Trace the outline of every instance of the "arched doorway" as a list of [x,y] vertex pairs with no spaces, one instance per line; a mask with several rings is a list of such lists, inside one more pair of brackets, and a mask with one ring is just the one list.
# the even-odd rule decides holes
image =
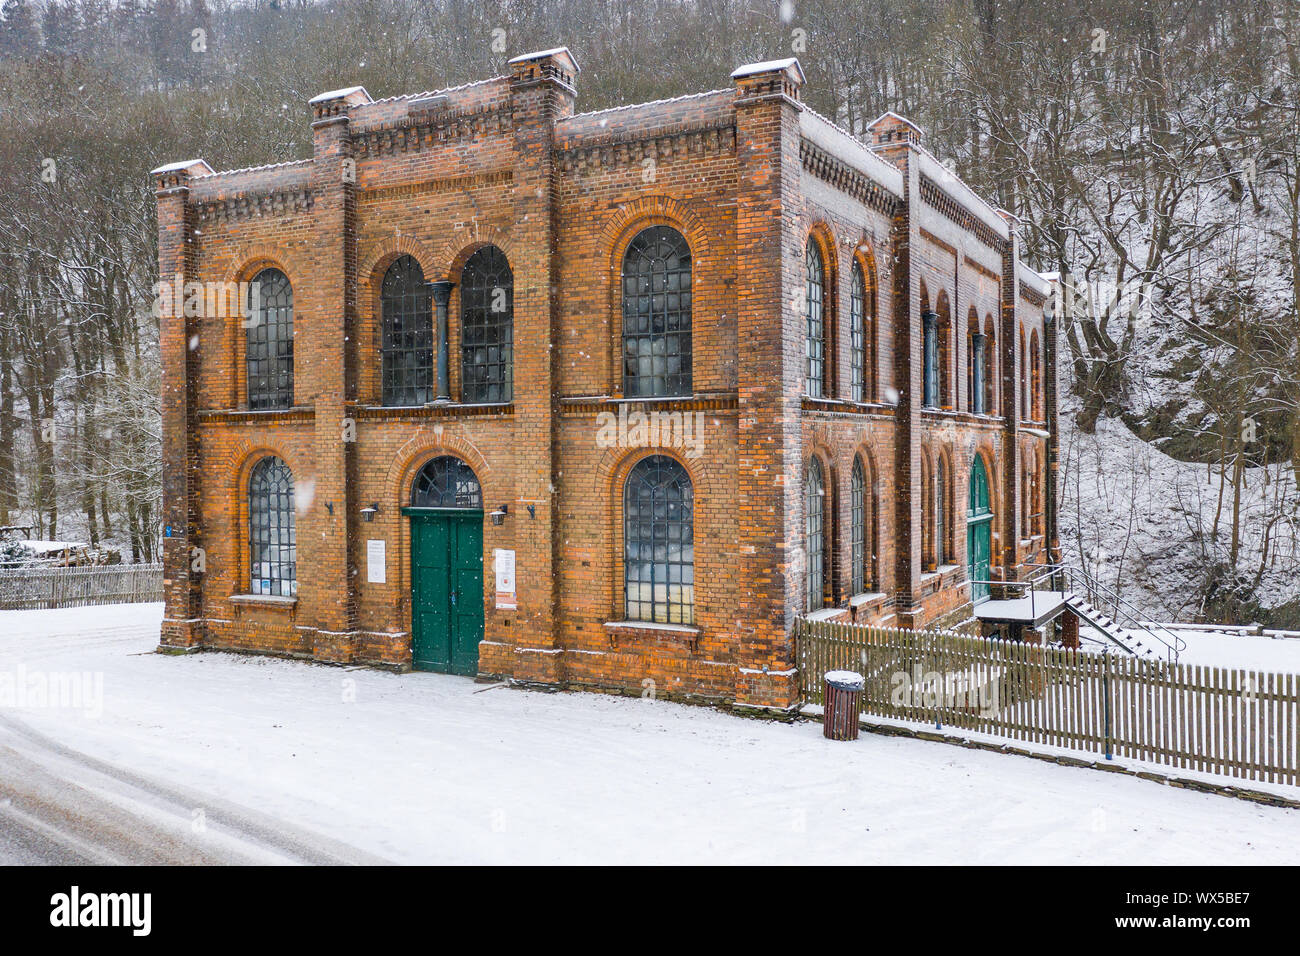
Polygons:
[[982,458],[977,455],[972,466],[969,487],[967,523],[968,561],[972,600],[978,602],[988,599],[990,592],[987,582],[990,578],[991,530],[993,515],[990,505],[988,476]]
[[483,513],[481,487],[472,469],[458,458],[442,456],[431,459],[419,470],[412,484],[410,506],[402,509],[411,520],[411,627],[412,664],[413,668],[474,676],[478,671],[478,646],[483,637],[484,619],[483,582]]

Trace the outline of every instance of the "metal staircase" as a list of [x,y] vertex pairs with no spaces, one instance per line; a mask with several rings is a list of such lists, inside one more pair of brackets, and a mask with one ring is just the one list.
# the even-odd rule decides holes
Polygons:
[[1130,655],[1176,663],[1187,643],[1173,631],[1159,624],[1141,622],[1138,610],[1112,589],[1084,570],[1070,565],[1033,565],[1034,571],[1029,580],[1037,586],[1045,585],[1064,593],[1066,606],[1084,623],[1101,635],[1101,639],[1080,633],[1081,642],[1104,647],[1115,647]]

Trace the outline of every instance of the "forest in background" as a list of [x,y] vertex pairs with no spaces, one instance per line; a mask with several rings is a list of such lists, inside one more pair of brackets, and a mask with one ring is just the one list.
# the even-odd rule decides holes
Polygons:
[[[154,210],[148,168],[199,155],[219,170],[303,158],[311,152],[307,99],[324,90],[361,83],[377,98],[444,87],[501,74],[510,55],[567,44],[581,65],[578,110],[585,111],[724,87],[738,64],[796,54],[807,71],[806,102],[857,135],[885,109],[906,115],[927,130],[926,145],[986,198],[1023,219],[1024,257],[1037,269],[1067,276],[1073,291],[1062,304],[1063,518],[1066,552],[1155,614],[1300,626],[1300,518],[1296,490],[1300,456],[1300,0],[802,0],[378,0],[210,2],[203,0],[5,0],[0,6],[0,524],[31,524],[34,536],[116,545],[133,561],[158,554],[160,489],[157,324],[151,310],[156,267]],[[1152,483],[1152,474],[1179,464],[1184,491]]]

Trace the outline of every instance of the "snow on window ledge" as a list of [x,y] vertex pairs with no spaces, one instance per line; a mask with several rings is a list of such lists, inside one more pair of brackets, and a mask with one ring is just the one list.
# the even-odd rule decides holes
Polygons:
[[285,596],[254,594],[237,594],[230,597],[231,602],[238,605],[246,605],[276,607],[288,609],[296,606],[298,602],[297,596]]
[[608,622],[604,623],[605,628],[617,631],[632,631],[636,630],[660,632],[665,636],[671,636],[675,635],[692,638],[697,637],[700,632],[698,628],[682,625],[630,620]]

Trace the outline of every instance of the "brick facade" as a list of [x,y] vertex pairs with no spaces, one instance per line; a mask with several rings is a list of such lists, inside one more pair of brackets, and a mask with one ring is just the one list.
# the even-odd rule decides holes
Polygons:
[[[401,668],[411,665],[411,525],[402,512],[418,469],[437,454],[461,458],[479,478],[485,512],[506,508],[500,524],[484,519],[485,593],[479,672],[526,683],[631,690],[784,710],[795,702],[792,621],[808,607],[804,480],[812,455],[825,475],[823,614],[916,627],[970,618],[964,502],[974,456],[983,456],[993,497],[993,576],[1009,579],[1054,556],[1055,386],[1041,373],[1026,409],[1019,336],[1042,343],[1044,369],[1054,368],[1054,328],[1043,320],[1048,284],[1019,262],[1015,220],[988,207],[921,146],[921,130],[887,113],[862,144],[803,106],[795,60],[738,69],[729,89],[592,113],[574,113],[578,67],[565,49],[516,58],[508,75],[436,93],[374,101],[359,87],[312,99],[313,157],[306,161],[218,173],[199,160],[156,170],[162,280],[236,284],[273,265],[293,284],[294,403],[281,411],[250,410],[239,302],[197,316],[162,299],[166,602],[162,649],[223,648]],[[623,484],[633,465],[652,452],[677,458],[691,477],[694,502],[694,625],[652,626],[623,620]],[[691,394],[670,399],[623,399],[621,273],[624,252],[643,228],[664,225],[679,231],[692,250]],[[390,264],[409,254],[429,279],[454,282],[447,310],[451,401],[404,408],[381,405],[380,285]],[[513,271],[513,401],[497,404],[461,403],[459,277],[470,255],[489,244],[502,250]],[[274,454],[294,472],[299,589],[290,600],[250,595],[249,480],[256,463]],[[699,455],[677,447],[613,447],[597,439],[602,414],[622,410],[702,415]],[[824,395],[806,395],[805,251],[814,242],[826,267]],[[858,455],[866,472],[868,565],[861,593],[853,594],[850,477]],[[941,396],[936,408],[922,406],[923,311],[941,315]],[[850,305],[855,262],[866,281],[863,396],[853,401]],[[989,411],[972,410],[967,381],[969,332],[991,335]],[[494,549],[516,552],[517,608],[497,608],[491,583]],[[940,542],[920,501],[943,469],[949,540]],[[386,582],[367,582],[366,543],[386,542]]]

